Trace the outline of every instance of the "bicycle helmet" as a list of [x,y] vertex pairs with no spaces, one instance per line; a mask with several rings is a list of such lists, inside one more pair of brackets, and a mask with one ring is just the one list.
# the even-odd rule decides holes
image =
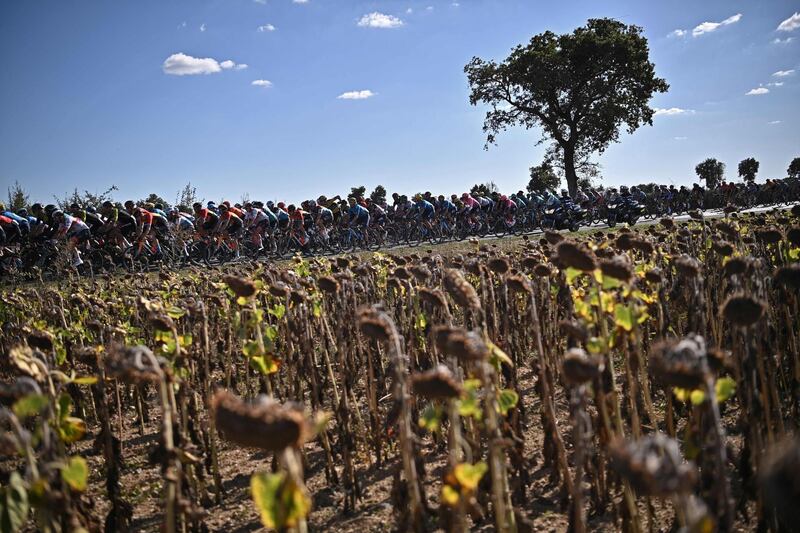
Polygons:
[[223,212],[227,212],[229,208],[229,207],[227,204],[223,203],[219,205],[219,211]]
[[17,211],[17,215],[22,217],[26,217],[28,216],[28,212],[27,209],[23,208]]
[[290,213],[293,213],[295,210],[296,212],[296,207],[294,204],[290,204],[288,207],[287,211]]

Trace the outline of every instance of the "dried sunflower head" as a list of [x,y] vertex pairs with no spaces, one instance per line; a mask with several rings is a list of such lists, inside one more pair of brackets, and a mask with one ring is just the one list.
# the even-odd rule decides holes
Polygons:
[[480,300],[474,287],[468,282],[464,278],[459,271],[452,269],[447,270],[443,281],[445,289],[459,306],[473,310],[477,310],[481,308]]
[[743,257],[731,257],[725,264],[723,271],[726,276],[730,276],[734,275],[743,274],[747,270],[749,263],[748,259]]
[[494,258],[489,260],[487,265],[491,271],[501,275],[507,273],[510,269],[509,261],[504,258]]
[[33,330],[28,334],[27,339],[28,345],[44,352],[51,352],[54,347],[54,336],[48,332],[41,330]]
[[255,283],[250,280],[240,277],[227,275],[223,277],[223,280],[234,293],[237,297],[243,297],[247,298],[254,295],[257,289]]
[[339,282],[334,278],[330,276],[322,276],[317,280],[317,284],[320,290],[325,292],[329,294],[336,294],[339,289]]
[[685,463],[682,459],[678,443],[674,440],[660,433],[643,437],[636,441],[617,441],[611,444],[611,467],[631,484],[638,493],[656,497],[666,498],[676,494],[685,494],[691,491],[698,477],[696,467],[691,463]]
[[445,296],[441,290],[422,287],[419,290],[420,299],[432,307],[437,308],[447,308],[447,302]]
[[302,411],[292,406],[283,406],[273,399],[263,396],[253,402],[247,402],[225,390],[216,392],[212,400],[212,409],[216,427],[225,438],[241,446],[256,448],[268,451],[277,452],[291,446],[298,447],[302,445],[307,434],[307,421]]
[[463,389],[447,366],[439,365],[435,368],[421,373],[416,374],[411,377],[411,384],[413,392],[418,395],[430,400],[459,398]]
[[525,276],[519,274],[515,274],[510,276],[506,279],[506,284],[509,290],[515,293],[529,293],[531,289],[529,281]]
[[621,255],[617,255],[610,259],[604,259],[600,261],[600,268],[604,276],[607,276],[621,281],[628,282],[631,280],[634,274],[632,265],[627,256]]
[[549,244],[555,245],[559,243],[564,240],[564,236],[556,231],[549,230],[545,230],[544,237]]
[[565,239],[556,246],[556,251],[558,259],[563,265],[583,271],[593,271],[597,266],[597,262],[594,253],[584,244],[580,244]]
[[580,385],[592,381],[599,376],[603,369],[602,361],[588,354],[583,350],[579,348],[572,348],[566,353],[562,362],[562,372],[567,382],[571,385]]
[[789,437],[771,449],[764,457],[765,461],[759,473],[759,486],[766,506],[771,509],[781,526],[787,531],[795,530],[800,522],[800,466],[800,439]]
[[775,274],[774,279],[776,283],[796,290],[800,289],[800,264],[792,264],[794,265],[785,266],[778,269]]
[[697,259],[687,254],[683,254],[674,261],[674,264],[678,272],[687,278],[693,278],[699,276],[701,271],[701,264]]
[[665,385],[689,389],[695,389],[704,384],[709,372],[705,339],[698,335],[693,335],[678,341],[665,341],[653,347],[650,362],[651,369],[657,378]]
[[728,321],[738,326],[745,327],[752,325],[759,321],[763,315],[765,310],[765,304],[759,300],[744,294],[737,294],[729,297],[722,306],[722,315]]
[[359,326],[362,333],[368,337],[380,341],[387,341],[394,338],[396,331],[394,324],[389,316],[382,311],[374,307],[362,308],[359,314]]
[[453,332],[447,337],[446,352],[449,354],[465,361],[476,361],[488,359],[490,352],[488,347],[479,334],[471,331],[467,332],[462,330]]
[[130,384],[134,384],[159,381],[164,374],[162,367],[168,364],[164,358],[154,356],[150,349],[142,345],[126,347],[122,346],[112,347],[105,359],[105,369],[108,376]]
[[800,226],[793,226],[786,232],[787,239],[791,245],[796,247],[800,247]]
[[649,283],[656,284],[661,283],[663,279],[661,268],[655,267],[645,273],[645,278]]

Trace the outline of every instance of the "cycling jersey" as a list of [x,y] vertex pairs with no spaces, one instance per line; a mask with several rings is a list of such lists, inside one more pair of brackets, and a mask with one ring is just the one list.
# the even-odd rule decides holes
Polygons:
[[172,226],[175,230],[182,231],[191,231],[194,229],[194,225],[192,221],[181,213],[175,217],[175,219],[170,221]]
[[355,204],[349,208],[347,212],[350,218],[350,222],[355,222],[359,224],[364,224],[368,223],[369,219],[369,213],[367,209],[362,206],[358,204]]
[[243,221],[247,227],[256,226],[262,223],[265,223],[267,219],[267,215],[262,211],[257,208],[253,207],[244,214]]
[[415,209],[417,213],[421,218],[425,219],[429,219],[433,218],[435,210],[433,205],[429,202],[423,199],[417,201],[415,205]]
[[68,237],[72,237],[83,231],[90,232],[88,225],[79,218],[64,214],[64,218],[59,227],[59,233],[66,235]]

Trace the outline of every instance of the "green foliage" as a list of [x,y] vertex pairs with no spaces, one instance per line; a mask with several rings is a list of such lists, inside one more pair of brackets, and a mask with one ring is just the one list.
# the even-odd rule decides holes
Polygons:
[[191,210],[192,206],[195,202],[202,202],[203,200],[198,197],[196,188],[190,182],[176,194],[175,206],[182,210]]
[[481,184],[474,184],[470,190],[470,194],[472,195],[489,196],[493,193],[499,192],[499,188],[497,186],[493,181],[489,181]]
[[655,66],[650,62],[647,39],[642,35],[642,28],[605,18],[588,20],[587,25],[567,34],[557,35],[549,31],[534,36],[528,44],[517,46],[506,59],[499,63],[475,57],[464,67],[471,90],[470,103],[474,105],[481,103],[491,106],[485,117],[483,130],[487,135],[487,145],[495,142],[496,135],[512,126],[541,127],[544,139],[550,139],[559,147],[570,192],[574,192],[577,186],[576,162],[595,152],[603,152],[610,143],[618,141],[622,126],[630,134],[644,124],[652,124],[654,110],[647,104],[655,93],[666,92],[669,87],[664,80],[655,76]]
[[155,193],[151,193],[146,197],[138,202],[141,204],[145,204],[149,203],[156,204],[161,204],[162,208],[166,209],[170,207],[170,203]]
[[716,188],[724,178],[725,164],[714,158],[709,158],[695,166],[695,171],[699,179],[705,181],[706,187],[710,189]]
[[756,175],[758,172],[760,164],[755,158],[750,157],[741,161],[738,166],[738,174],[743,180],[747,182],[751,182],[755,181]]
[[375,203],[381,204],[385,203],[387,191],[382,185],[377,185],[374,190],[370,194],[370,199]]
[[88,484],[89,472],[88,464],[84,458],[79,456],[73,456],[68,459],[66,464],[61,470],[61,478],[66,483],[75,491],[82,492],[86,490]]
[[93,193],[85,190],[81,194],[76,187],[73,192],[62,198],[54,197],[56,203],[60,209],[67,210],[71,204],[77,204],[82,207],[89,206],[100,206],[103,202],[113,200],[112,193],[118,189],[114,184],[110,188],[100,193]]
[[21,530],[27,519],[29,507],[28,495],[21,476],[14,470],[9,477],[8,484],[0,487],[0,533],[14,533]]
[[536,166],[530,167],[530,178],[526,188],[528,192],[539,194],[547,190],[555,191],[560,187],[561,179],[556,173],[552,165],[549,161],[545,160],[540,165]]
[[29,394],[16,401],[13,405],[12,410],[17,417],[21,419],[37,415],[43,412],[48,405],[48,399],[46,396],[39,394]]
[[472,491],[476,490],[481,479],[488,470],[488,465],[482,461],[475,464],[462,463],[457,465],[454,470],[454,475],[460,486],[468,490]]
[[428,404],[421,414],[418,423],[420,428],[433,432],[437,432],[440,430],[443,413],[441,408],[433,404]]
[[360,186],[356,187],[352,187],[349,196],[353,197],[357,199],[362,199],[365,197],[366,191],[366,187],[364,186]]
[[6,208],[14,212],[16,212],[23,208],[27,208],[29,204],[29,196],[19,183],[18,181],[15,181],[14,185],[8,188],[8,201],[6,205]]
[[800,179],[800,157],[795,157],[790,163],[787,169],[787,176],[796,179]]
[[251,496],[259,512],[263,525],[268,528],[281,530],[297,525],[298,521],[306,516],[310,509],[311,504],[310,500],[302,488],[298,487],[285,473],[262,473],[255,473],[251,478]]
[[498,407],[500,411],[504,416],[507,415],[508,411],[513,408],[517,405],[519,400],[519,396],[517,392],[511,389],[503,389],[498,396]]

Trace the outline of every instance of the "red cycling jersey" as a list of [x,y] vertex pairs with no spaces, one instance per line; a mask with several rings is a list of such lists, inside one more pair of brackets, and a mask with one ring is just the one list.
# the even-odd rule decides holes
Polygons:
[[138,223],[143,226],[148,225],[152,225],[154,218],[153,214],[146,210],[139,208],[135,213],[135,217]]

